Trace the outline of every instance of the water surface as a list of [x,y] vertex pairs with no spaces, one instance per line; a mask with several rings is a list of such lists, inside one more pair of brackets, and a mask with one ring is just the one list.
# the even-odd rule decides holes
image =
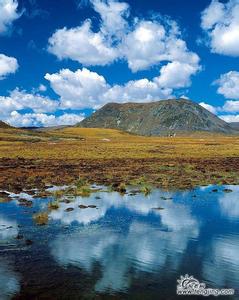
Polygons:
[[[49,223],[44,226],[36,225],[32,217],[35,213],[47,210],[48,203],[54,199],[50,197],[33,199],[33,205],[28,207],[20,205],[19,198],[31,200],[31,196],[27,194],[16,195],[12,194],[13,200],[9,202],[0,204],[0,299],[140,299],[183,299],[183,296],[176,296],[176,283],[180,276],[186,274],[192,275],[212,288],[232,288],[239,291],[239,186],[222,187],[208,186],[185,192],[181,191],[170,193],[155,189],[148,197],[141,194],[128,192],[125,196],[115,192],[100,191],[93,193],[88,198],[76,197],[68,203],[61,202],[59,208],[49,212]],[[225,297],[225,299],[238,299],[238,291],[237,295]],[[83,208],[82,204],[91,207]]]

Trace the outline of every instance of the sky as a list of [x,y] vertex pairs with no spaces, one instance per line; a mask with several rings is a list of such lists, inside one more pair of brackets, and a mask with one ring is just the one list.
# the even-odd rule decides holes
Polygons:
[[179,0],[139,0],[118,1],[111,0],[0,0],[0,119],[14,126],[20,127],[39,126],[72,125],[78,122],[108,102],[148,102],[174,98],[188,98],[198,103],[224,120],[230,122],[239,122],[239,0]]

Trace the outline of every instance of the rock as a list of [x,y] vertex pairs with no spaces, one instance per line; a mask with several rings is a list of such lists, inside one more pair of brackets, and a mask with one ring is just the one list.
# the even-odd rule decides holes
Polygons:
[[71,203],[72,202],[68,199],[64,199],[61,201],[59,202],[63,202],[67,204]]
[[17,240],[23,239],[23,235],[19,234],[15,237]]
[[67,212],[70,212],[74,210],[74,208],[70,207],[64,210]]
[[25,243],[28,247],[29,246],[33,244],[33,241],[29,239],[26,239]]
[[81,209],[86,209],[88,207],[86,206],[81,204],[82,205],[77,206]]
[[223,192],[228,193],[233,192],[233,190],[227,188],[223,190]]
[[8,193],[4,192],[5,191],[0,191],[0,197],[8,197]]
[[31,207],[33,204],[33,202],[29,200],[23,199],[19,199],[18,201],[20,206]]

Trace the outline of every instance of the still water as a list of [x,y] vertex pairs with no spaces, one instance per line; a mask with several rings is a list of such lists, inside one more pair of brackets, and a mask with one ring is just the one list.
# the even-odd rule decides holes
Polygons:
[[[176,296],[176,284],[181,275],[190,274],[211,288],[234,288],[237,295],[224,297],[219,299],[239,299],[239,186],[218,187],[208,186],[189,191],[167,192],[155,189],[149,196],[129,192],[124,195],[114,192],[101,191],[93,193],[87,198],[77,197],[71,201],[61,202],[59,209],[49,211],[49,224],[42,226],[36,225],[32,217],[37,212],[45,211],[52,198],[33,199],[33,205],[28,207],[20,205],[19,198],[32,199],[28,194],[12,195],[12,201],[0,203],[0,299],[144,299],[184,299],[184,296]],[[195,296],[186,299],[203,299]]]

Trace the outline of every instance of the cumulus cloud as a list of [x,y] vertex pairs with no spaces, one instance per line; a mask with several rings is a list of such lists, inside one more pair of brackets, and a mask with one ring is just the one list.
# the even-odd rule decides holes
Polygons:
[[156,83],[156,78],[151,81],[145,78],[140,80],[134,80],[130,81],[124,85],[115,85],[110,88],[107,92],[102,95],[103,103],[112,102],[116,102],[120,103],[132,101],[133,102],[146,102],[155,101],[171,97],[172,89],[168,88],[161,87]]
[[[139,18],[132,18],[129,13],[129,5],[123,2],[112,1],[92,0],[91,2],[95,11],[99,13],[100,18],[98,31],[94,32],[91,26],[91,21],[87,20],[80,26],[69,29],[65,28],[57,30],[49,39],[49,51],[54,54],[60,59],[67,58],[77,61],[85,66],[96,65],[105,65],[113,62],[118,59],[126,61],[130,69],[134,72],[147,69],[153,66],[158,66],[162,64],[168,64],[161,69],[161,73],[163,87],[184,87],[190,85],[190,77],[195,74],[200,70],[198,55],[188,50],[187,46],[176,23],[167,19],[155,20],[143,20]],[[183,77],[177,76],[172,80],[171,73],[174,77],[178,69],[183,73]],[[174,82],[166,84],[166,78]]]
[[115,60],[117,56],[117,50],[113,48],[108,45],[105,37],[101,32],[95,33],[91,30],[91,21],[88,20],[83,23],[83,25],[78,27],[69,29],[65,28],[56,31],[49,40],[49,44],[48,51],[56,55],[60,59],[65,59],[69,58],[85,65],[105,65]]
[[10,92],[9,96],[0,96],[0,119],[4,120],[9,116],[11,112],[16,110],[16,111],[25,109],[29,109],[36,113],[51,112],[55,111],[58,106],[58,102],[50,99],[47,97],[42,96],[38,94],[32,94],[25,92],[27,91],[22,91],[16,88],[16,89]]
[[5,78],[8,75],[16,72],[19,66],[17,61],[14,57],[10,57],[3,54],[0,54],[0,80]]
[[187,63],[183,63],[176,61],[172,61],[174,62],[169,63],[161,68],[160,73],[160,75],[156,80],[159,86],[167,88],[179,88],[188,87],[191,83],[191,75],[195,74],[198,70],[198,65],[191,64]]
[[17,10],[18,6],[18,2],[15,0],[0,0],[0,34],[6,33],[9,29],[14,21],[19,18],[21,14],[19,14]]
[[41,84],[40,84],[38,88],[38,91],[43,92],[44,92],[48,89],[47,88],[45,85]]
[[194,53],[190,52],[187,48],[185,41],[181,40],[179,30],[175,22],[167,22],[165,26],[157,21],[139,21],[133,31],[130,32],[126,35],[122,44],[122,51],[125,58],[128,62],[129,67],[132,71],[136,71],[146,69],[152,66],[160,64],[162,62],[169,61],[177,63],[184,63],[191,64],[195,67],[196,71],[199,69],[198,62],[199,64],[199,57]]
[[[181,64],[176,62],[174,63],[170,63],[161,69],[160,75],[150,80],[145,78],[138,80],[132,80],[123,85],[111,85],[106,81],[104,77],[85,68],[78,70],[74,72],[68,69],[59,70],[59,73],[47,74],[44,77],[49,81],[52,88],[60,97],[60,106],[62,109],[69,108],[75,109],[92,108],[96,109],[108,102],[117,102],[121,103],[130,101],[135,102],[144,102],[155,101],[172,97],[173,89],[177,89],[190,84],[190,74],[196,70],[192,67],[190,67],[186,64]],[[177,77],[179,73],[181,76]]]
[[234,113],[239,112],[239,101],[238,101],[228,100],[230,101],[226,101],[222,108],[223,111],[225,112],[229,112]]
[[239,29],[238,31],[239,23],[239,0],[230,0],[225,3],[223,3],[217,0],[212,0],[209,6],[202,12],[201,21],[201,27],[208,35],[210,43],[211,51],[215,53],[232,56],[239,56]]
[[84,116],[84,114],[76,114],[64,113],[64,114],[60,116],[56,116],[52,114],[36,113],[28,113],[22,114],[14,110],[6,120],[8,123],[16,127],[46,127],[64,125],[74,125],[79,122],[83,120]]
[[234,71],[230,71],[230,72],[221,75],[219,79],[213,82],[213,84],[218,86],[217,93],[222,95],[226,98],[233,99],[235,100],[226,100],[224,104],[221,106],[214,106],[204,102],[199,103],[201,106],[205,108],[211,112],[215,114],[218,114],[220,118],[227,122],[238,122],[239,120],[239,115],[236,115],[236,113],[239,113],[239,87],[238,89],[239,83],[239,72]]
[[[84,118],[84,114],[67,113],[62,111],[59,116],[55,116],[55,112],[60,109],[60,102],[57,100],[52,100],[47,97],[41,95],[37,93],[28,93],[23,90],[15,89],[9,93],[9,96],[0,96],[0,120],[5,121],[10,124],[17,127],[39,126],[43,126],[68,125],[73,125],[79,122]],[[29,110],[30,112],[26,113],[22,110]]]
[[221,75],[219,79],[214,82],[214,84],[219,86],[217,92],[227,98],[232,99],[239,99],[239,72],[235,71],[231,71],[227,73]]
[[114,39],[115,38],[120,39],[128,29],[129,26],[127,20],[126,20],[129,15],[129,6],[126,2],[109,1],[95,0],[91,0],[92,3],[95,11],[99,13],[100,16],[102,21],[101,28],[101,32],[109,37]]
[[27,92],[23,90],[15,89],[10,94],[10,98],[16,103],[16,107],[23,109],[29,108],[33,110],[34,112],[39,113],[47,112],[51,112],[55,111],[58,106],[58,101],[52,100],[47,97],[43,96],[39,94],[35,94],[27,93]]
[[86,66],[95,65],[105,65],[113,62],[113,61],[121,56],[119,49],[116,45],[120,43],[122,36],[127,32],[128,24],[125,18],[128,16],[129,6],[123,2],[112,1],[92,0],[91,3],[95,11],[99,14],[101,22],[99,31],[95,32],[92,29],[91,20],[85,20],[81,26],[69,29],[65,28],[57,30],[50,38],[48,50],[60,59],[69,58],[78,62]]
[[212,113],[215,114],[217,113],[217,108],[211,105],[204,102],[202,102],[198,104],[200,105]]
[[199,103],[200,105],[206,109],[214,114],[218,114],[217,113],[221,114],[220,116],[223,120],[228,121],[232,119],[237,118],[239,118],[234,115],[228,115],[230,114],[225,115],[221,115],[224,113],[230,113],[234,114],[239,112],[239,101],[237,101],[229,100],[225,102],[223,106],[219,106],[217,107],[204,102]]
[[81,108],[92,107],[94,108],[100,105],[101,101],[100,97],[106,92],[109,87],[105,80],[103,76],[101,76],[94,72],[92,72],[85,68],[81,70],[80,69],[75,72],[73,72],[68,69],[62,69],[59,73],[51,74],[46,73],[45,79],[49,80],[52,88],[60,97],[61,105],[62,108]]
[[239,115],[220,115],[219,117],[223,120],[230,123],[231,122],[239,122]]

